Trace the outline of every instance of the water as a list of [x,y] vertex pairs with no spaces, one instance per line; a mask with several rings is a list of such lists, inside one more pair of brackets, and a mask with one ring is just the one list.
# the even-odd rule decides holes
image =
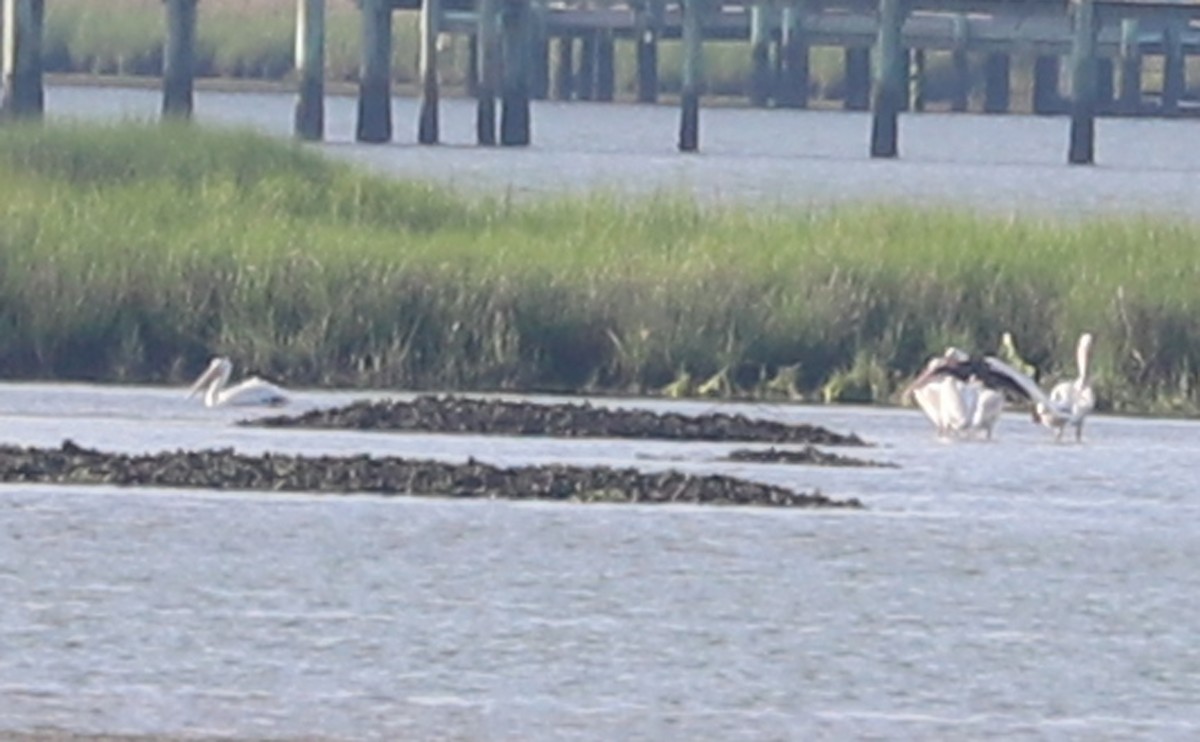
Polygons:
[[[1200,217],[1200,153],[1193,145],[1194,120],[1102,119],[1097,123],[1096,167],[1066,166],[1067,118],[927,113],[901,116],[901,160],[881,161],[866,157],[871,118],[865,113],[714,108],[702,111],[700,154],[677,153],[678,110],[668,106],[534,102],[532,148],[481,148],[474,146],[475,108],[470,100],[452,99],[442,101],[442,147],[414,145],[419,111],[413,98],[393,98],[394,143],[385,145],[354,144],[355,98],[334,96],[327,99],[327,140],[320,149],[387,173],[439,179],[464,190],[505,191],[530,198],[572,190],[607,189],[623,192],[681,191],[721,202],[751,202],[798,207],[864,200],[961,206],[1003,214],[1037,214],[1073,217],[1125,213]],[[49,87],[46,108],[51,118],[156,120],[162,103],[159,91],[76,87]],[[196,118],[202,122],[251,127],[283,137],[291,136],[294,94],[202,92],[196,93]]]
[[[243,429],[230,425],[246,413],[206,410],[184,400],[179,389],[0,384],[0,441],[54,446],[67,436],[80,444],[124,451],[230,446],[246,451],[357,452],[489,461],[599,463],[730,473],[864,500],[866,512],[554,504],[52,486],[0,485],[0,732],[40,728],[169,736],[226,735],[242,738],[515,740],[1194,739],[1200,732],[1200,610],[1200,505],[1193,483],[1196,423],[1099,417],[1088,422],[1083,445],[1051,443],[1050,434],[1013,411],[1000,421],[995,443],[940,443],[917,411],[888,409],[611,401],[693,413],[719,409],[856,431],[879,444],[866,455],[901,465],[899,469],[831,469],[716,462],[734,445]],[[302,392],[298,407],[343,403],[363,393]]]
[[[0,442],[57,446],[64,438],[118,452],[231,446],[245,452],[393,454],[512,464],[556,461],[726,473],[865,501],[865,513],[553,504],[0,484],[0,734],[31,730],[248,738],[490,740],[1195,739],[1200,732],[1200,605],[1200,505],[1193,484],[1196,423],[1099,417],[1088,424],[1084,445],[1061,444],[1014,412],[1001,421],[995,443],[939,443],[916,411],[757,405],[731,409],[858,432],[880,445],[867,454],[900,469],[831,469],[717,462],[733,445],[245,429],[231,425],[245,413],[197,408],[178,389],[0,384]],[[902,160],[881,163],[866,158],[866,114],[705,109],[700,155],[675,152],[676,111],[668,107],[535,103],[532,148],[475,149],[471,103],[443,102],[443,147],[414,146],[415,102],[395,99],[396,144],[355,145],[353,98],[328,100],[328,141],[318,148],[388,173],[436,177],[463,189],[504,189],[523,198],[598,186],[630,192],[680,188],[719,202],[760,201],[799,207],[858,199],[935,202],[1014,214],[1090,215],[1122,212],[1197,217],[1199,158],[1188,121],[1101,120],[1095,168],[1065,166],[1067,123],[1061,118],[913,115],[902,118]],[[46,98],[50,117],[155,119],[161,102],[157,91],[51,87]],[[197,119],[290,136],[292,95],[197,93]],[[362,393],[304,392],[300,406],[342,403]],[[622,402],[700,413],[713,404]]]

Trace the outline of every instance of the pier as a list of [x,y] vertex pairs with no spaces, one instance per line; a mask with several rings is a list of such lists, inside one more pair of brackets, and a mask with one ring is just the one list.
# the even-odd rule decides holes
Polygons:
[[[667,39],[681,46],[679,151],[700,150],[701,109],[706,92],[704,50],[715,43],[736,42],[746,47],[751,69],[745,88],[748,105],[800,109],[811,104],[810,53],[816,47],[840,48],[844,61],[843,108],[872,111],[867,153],[876,158],[900,156],[900,113],[926,110],[929,54],[950,55],[949,111],[968,111],[973,82],[967,54],[983,59],[981,112],[1000,113],[1011,110],[1013,59],[1032,59],[1032,113],[1070,115],[1067,162],[1084,165],[1093,161],[1095,120],[1098,115],[1180,115],[1187,55],[1200,52],[1200,30],[1191,25],[1200,12],[1200,2],[1159,0],[608,0],[587,3],[540,0],[360,0],[361,44],[356,137],[360,142],[387,143],[395,137],[391,111],[392,15],[397,12],[419,12],[419,84],[421,105],[415,140],[430,145],[439,143],[439,37],[466,37],[471,58],[468,88],[477,100],[476,141],[481,145],[522,146],[532,142],[530,99],[613,100],[618,40],[635,54],[636,101],[650,104],[664,99],[659,82],[659,43]],[[46,0],[3,0],[3,118],[39,118],[43,109],[41,36]],[[324,137],[325,0],[296,0],[296,135],[307,141]],[[197,5],[205,0],[164,0],[165,36],[162,77],[164,119],[188,119],[192,111]],[[1162,85],[1152,94],[1143,87],[1143,61],[1154,55],[1162,58]],[[1063,71],[1068,79],[1066,95],[1059,89]]]

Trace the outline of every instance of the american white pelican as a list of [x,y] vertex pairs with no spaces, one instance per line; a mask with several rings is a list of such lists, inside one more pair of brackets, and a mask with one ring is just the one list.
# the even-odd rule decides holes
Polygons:
[[1039,403],[1035,409],[1042,423],[1056,431],[1056,440],[1061,440],[1065,429],[1069,425],[1075,426],[1075,439],[1081,442],[1084,419],[1095,409],[1095,395],[1090,382],[1090,358],[1093,336],[1089,333],[1083,333],[1079,338],[1076,352],[1077,376],[1074,380],[1061,382],[1053,387],[1049,396],[1048,403]]
[[936,377],[950,376],[963,381],[968,381],[973,378],[987,388],[1007,393],[1018,398],[1035,401],[1044,396],[1031,379],[997,358],[972,356],[957,348],[952,347],[947,349],[944,355],[931,359],[921,373],[908,387],[909,392]]
[[964,406],[971,412],[967,431],[982,431],[987,439],[992,439],[994,428],[1004,410],[1005,400],[1003,394],[982,384],[978,379],[972,378],[963,385],[962,395],[964,399]]
[[986,438],[991,439],[994,428],[1003,410],[1004,398],[1002,394],[985,386],[973,377],[965,383],[952,375],[930,377],[919,385],[909,390],[920,409],[934,425],[940,438],[958,434],[970,436],[977,431],[983,432]]
[[280,405],[288,402],[288,395],[283,389],[272,383],[255,376],[246,379],[231,387],[227,387],[233,365],[227,357],[215,357],[189,390],[189,399],[205,388],[204,401],[206,407],[233,405],[243,406],[256,405]]

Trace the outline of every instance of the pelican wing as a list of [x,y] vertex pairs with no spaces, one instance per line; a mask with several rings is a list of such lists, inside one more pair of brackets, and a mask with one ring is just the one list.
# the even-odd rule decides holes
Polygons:
[[984,359],[986,366],[995,374],[995,378],[1006,388],[1026,398],[1035,403],[1043,405],[1051,409],[1058,409],[1059,405],[1052,401],[1037,385],[1030,377],[1017,370],[1008,364],[994,357],[989,356]]

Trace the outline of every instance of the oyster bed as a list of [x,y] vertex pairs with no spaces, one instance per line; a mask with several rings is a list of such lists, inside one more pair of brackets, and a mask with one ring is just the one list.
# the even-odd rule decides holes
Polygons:
[[313,410],[299,415],[280,415],[241,421],[242,426],[321,428],[570,437],[594,437],[710,441],[739,441],[773,443],[798,443],[851,446],[867,446],[865,442],[855,434],[840,434],[822,427],[804,424],[796,425],[723,413],[713,413],[695,416],[633,409],[619,409],[572,403],[549,404],[450,396],[424,395],[410,401],[386,400],[364,400],[337,408]]
[[685,503],[795,507],[863,507],[857,499],[837,500],[816,492],[809,493],[720,475],[697,476],[677,472],[645,473],[631,468],[581,467],[562,465],[499,467],[469,459],[464,464],[362,455],[347,457],[324,456],[312,457],[276,454],[244,455],[229,449],[130,455],[87,449],[67,440],[58,448],[0,446],[0,481],[24,483],[61,483],[326,493],[365,493],[463,498],[526,499],[592,502]]
[[810,444],[798,449],[780,449],[773,447],[766,449],[736,449],[721,459],[725,461],[755,463],[774,463],[824,466],[896,468],[896,464],[888,462],[879,462],[823,451]]

